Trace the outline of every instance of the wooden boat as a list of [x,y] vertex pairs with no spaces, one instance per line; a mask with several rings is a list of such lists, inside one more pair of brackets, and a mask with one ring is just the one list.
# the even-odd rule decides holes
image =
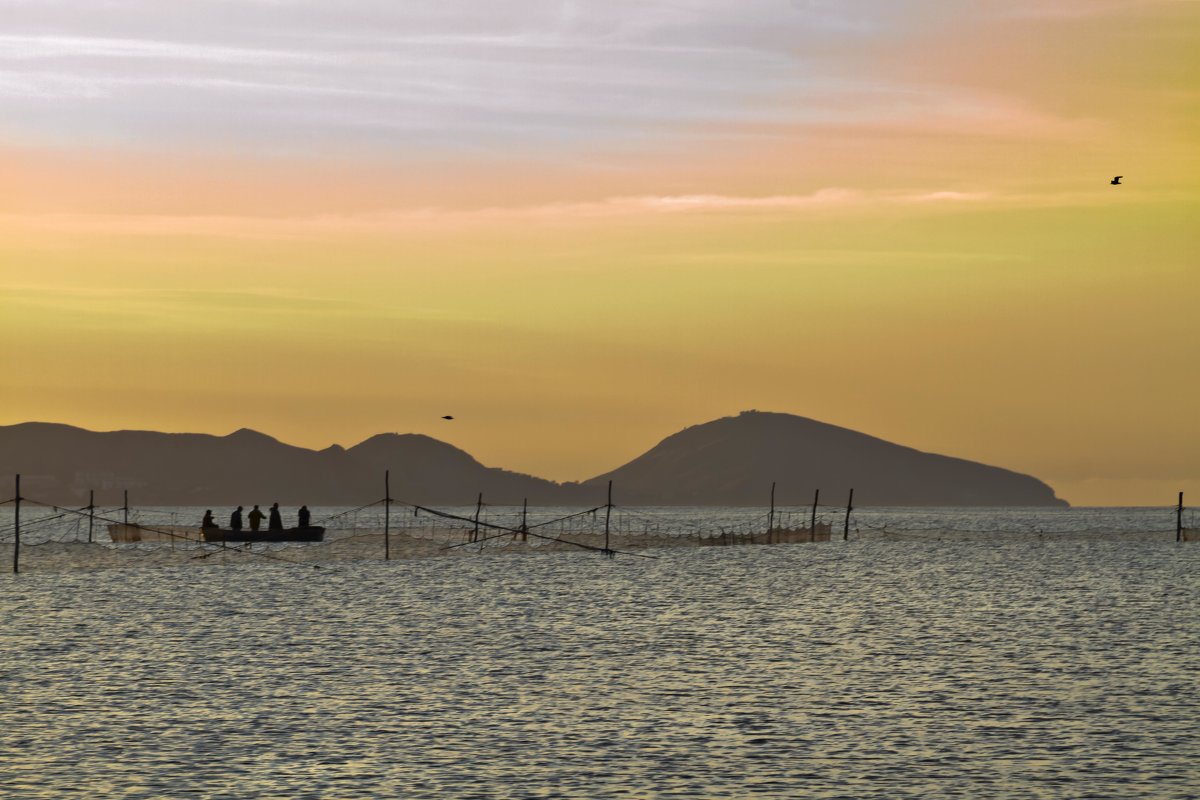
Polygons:
[[200,531],[205,542],[214,543],[227,542],[231,543],[260,542],[322,542],[326,528],[318,526],[308,526],[277,530],[237,530],[217,528],[202,528]]

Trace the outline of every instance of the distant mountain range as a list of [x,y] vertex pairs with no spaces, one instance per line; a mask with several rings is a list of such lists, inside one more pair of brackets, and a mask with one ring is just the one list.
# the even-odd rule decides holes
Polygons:
[[295,447],[246,428],[225,436],[134,431],[94,432],[66,425],[34,422],[0,427],[0,476],[22,473],[22,496],[53,502],[82,504],[94,488],[98,504],[114,505],[127,488],[135,505],[225,505],[280,502],[285,505],[355,505],[368,503],[383,497],[383,470],[391,470],[392,498],[429,505],[472,504],[480,492],[491,504],[571,505],[603,503],[608,480],[614,481],[615,502],[626,505],[766,505],[773,481],[778,505],[810,503],[814,489],[821,489],[823,503],[841,503],[852,486],[856,505],[1066,506],[1046,484],[1030,476],[961,459],[921,452],[847,429],[792,415],[750,411],[681,430],[622,467],[580,483],[558,483],[481,464],[466,452],[425,435],[380,433],[348,449],[336,445],[319,451]]

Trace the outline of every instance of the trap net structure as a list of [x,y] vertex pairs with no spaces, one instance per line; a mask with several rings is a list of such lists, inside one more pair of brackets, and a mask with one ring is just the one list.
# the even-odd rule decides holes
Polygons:
[[622,507],[611,502],[611,489],[607,503],[588,508],[543,508],[487,504],[480,495],[473,505],[438,508],[388,497],[358,507],[315,509],[310,523],[325,529],[323,541],[244,542],[204,536],[200,524],[201,509],[115,506],[63,506],[18,495],[0,503],[0,567],[11,563],[13,572],[43,572],[115,568],[207,566],[251,564],[319,565],[332,562],[562,553],[586,553],[608,558],[655,558],[670,548],[813,544],[833,542],[957,542],[1108,541],[1183,542],[1200,540],[1200,517],[1182,505],[1155,508],[1047,510],[855,508],[851,500],[840,507],[815,502],[803,507],[733,508]]

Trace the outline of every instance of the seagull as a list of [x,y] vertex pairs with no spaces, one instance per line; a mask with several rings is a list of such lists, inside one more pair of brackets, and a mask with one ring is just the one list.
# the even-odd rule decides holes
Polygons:
[[441,417],[441,419],[446,420],[452,420],[455,418],[451,415],[446,415]]
[[1110,182],[1111,185],[1121,185],[1120,183],[1122,176],[1118,175],[1113,178]]

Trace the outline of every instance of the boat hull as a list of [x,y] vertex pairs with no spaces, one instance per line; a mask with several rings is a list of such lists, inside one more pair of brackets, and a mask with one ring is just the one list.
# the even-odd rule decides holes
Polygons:
[[236,530],[213,528],[201,529],[201,533],[205,542],[215,543],[226,542],[230,543],[261,542],[322,542],[326,528],[318,526],[309,526],[278,530]]

